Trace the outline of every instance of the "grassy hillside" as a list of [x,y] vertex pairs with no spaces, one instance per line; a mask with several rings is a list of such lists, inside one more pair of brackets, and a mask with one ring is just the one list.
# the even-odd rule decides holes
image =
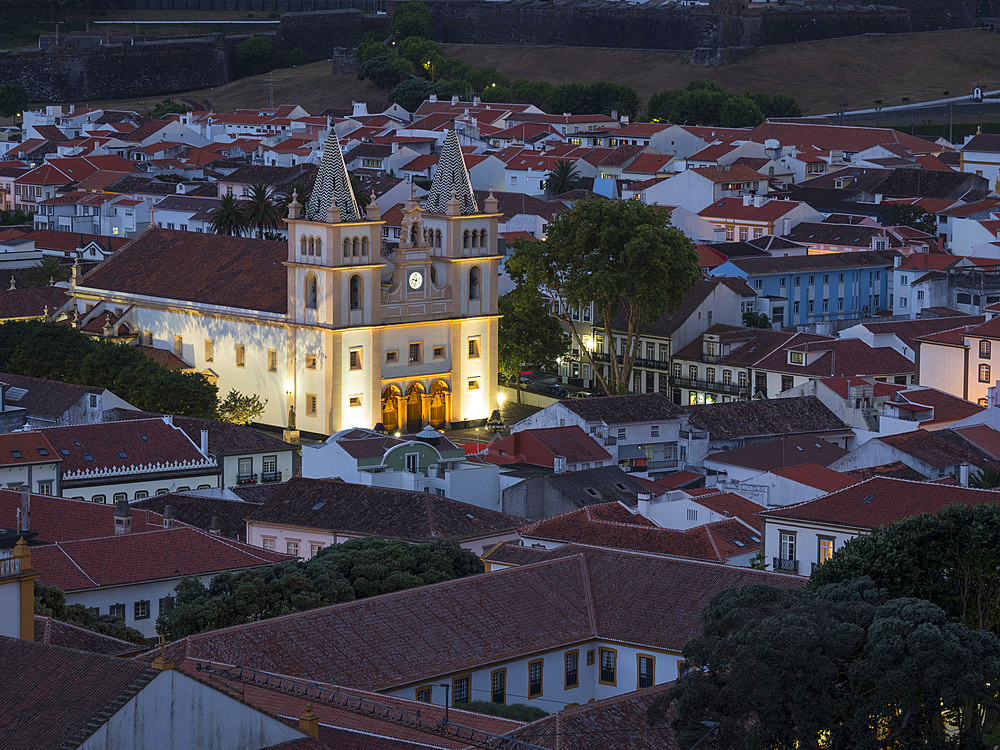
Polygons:
[[[889,36],[868,36],[759,49],[739,63],[710,68],[692,66],[685,54],[642,50],[447,45],[446,53],[480,66],[493,66],[512,79],[523,78],[561,82],[610,80],[633,86],[645,100],[651,93],[701,78],[709,78],[730,89],[788,93],[797,97],[808,114],[837,111],[845,102],[848,108],[870,107],[879,98],[885,106],[940,97],[970,92],[977,84],[988,90],[1000,88],[1000,38],[982,30],[953,31]],[[326,61],[274,72],[274,102],[298,103],[311,111],[349,104],[352,99],[380,100],[386,93],[352,75],[331,75]],[[240,80],[217,88],[172,95],[224,110],[268,104],[269,88],[266,75]],[[99,103],[126,108],[147,108],[164,96]]]

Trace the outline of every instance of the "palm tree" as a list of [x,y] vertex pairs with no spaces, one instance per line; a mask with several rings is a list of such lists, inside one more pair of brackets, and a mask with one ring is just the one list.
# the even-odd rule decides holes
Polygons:
[[370,195],[365,194],[363,185],[357,177],[352,175],[350,177],[350,181],[352,192],[359,210],[363,212],[367,207],[371,201]]
[[310,196],[310,190],[301,179],[292,182],[287,192],[281,198],[279,205],[282,217],[287,217],[288,213],[288,207],[292,200],[293,193],[295,194],[297,202],[304,208],[308,204]]
[[275,202],[272,189],[264,183],[256,183],[251,186],[250,191],[242,205],[246,215],[248,225],[256,229],[258,238],[263,238],[264,231],[278,229],[281,219],[279,209]]
[[44,256],[39,265],[28,268],[25,278],[26,284],[32,287],[40,287],[68,280],[70,276],[70,270],[59,262],[57,258],[50,256]]
[[547,194],[550,196],[558,195],[575,189],[579,187],[581,182],[580,176],[573,163],[567,160],[561,160],[556,163],[556,168],[547,173],[546,178],[543,184]]
[[224,235],[241,236],[249,225],[247,216],[244,208],[231,194],[222,197],[219,207],[213,211],[210,217],[210,224],[213,232]]

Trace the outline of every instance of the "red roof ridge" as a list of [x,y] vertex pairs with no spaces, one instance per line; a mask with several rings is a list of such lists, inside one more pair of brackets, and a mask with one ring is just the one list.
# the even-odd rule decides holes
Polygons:
[[96,586],[100,588],[101,584],[96,581],[88,574],[80,566],[66,550],[62,548],[62,542],[54,542],[53,544],[74,567],[88,580]]
[[587,613],[591,631],[596,638],[598,634],[598,630],[595,616],[596,609],[593,599],[593,590],[590,581],[589,568],[586,555],[579,553],[569,558],[579,557],[582,571],[584,589],[586,593]]

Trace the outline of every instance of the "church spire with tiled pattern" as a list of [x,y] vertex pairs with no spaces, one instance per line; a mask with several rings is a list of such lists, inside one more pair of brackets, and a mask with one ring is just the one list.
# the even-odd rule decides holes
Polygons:
[[461,215],[478,214],[479,210],[473,192],[469,176],[456,132],[453,128],[447,133],[429,193],[425,200],[426,211],[442,214],[447,213],[449,202],[454,198],[459,202]]
[[331,127],[325,146],[319,170],[305,213],[306,220],[323,222],[328,221],[328,210],[334,203],[339,212],[339,222],[358,222],[363,220],[354,197],[344,159],[335,130]]

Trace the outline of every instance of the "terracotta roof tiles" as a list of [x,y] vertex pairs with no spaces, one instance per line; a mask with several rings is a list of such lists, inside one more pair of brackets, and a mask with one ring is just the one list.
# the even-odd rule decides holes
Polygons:
[[808,464],[816,464],[827,466],[848,453],[845,449],[821,439],[806,435],[754,444],[708,455],[705,460],[713,462],[765,471],[772,471],[786,467]]

